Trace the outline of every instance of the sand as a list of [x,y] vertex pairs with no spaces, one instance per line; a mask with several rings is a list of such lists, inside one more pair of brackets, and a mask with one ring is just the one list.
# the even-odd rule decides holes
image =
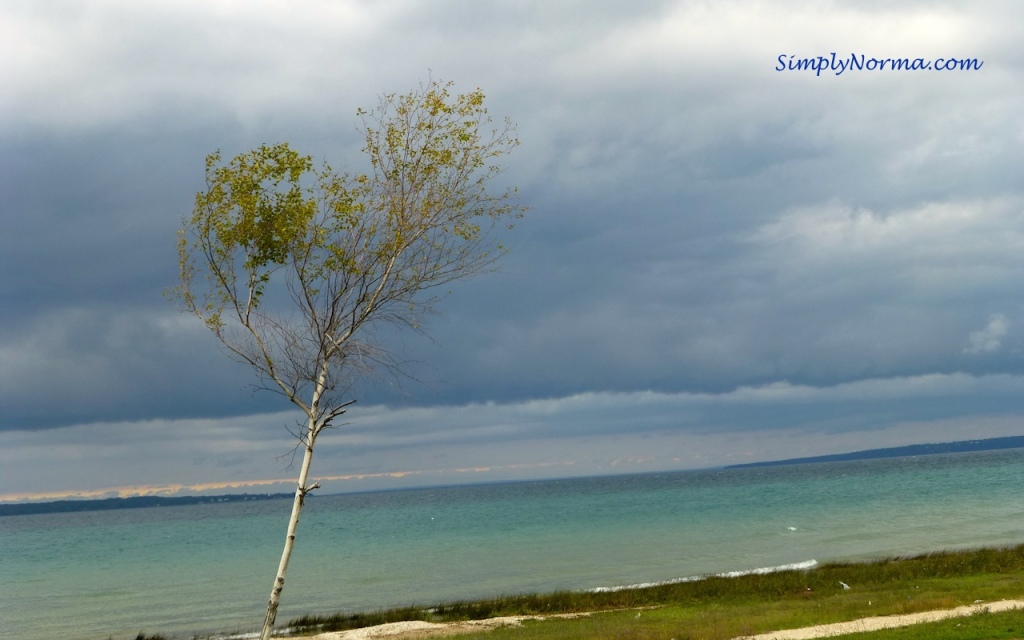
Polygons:
[[[987,612],[997,612],[1024,608],[1024,600],[1005,600],[991,603],[980,603],[951,609],[900,615],[872,617],[846,622],[773,632],[739,638],[735,640],[809,640],[853,633],[900,627]],[[314,636],[313,640],[409,640],[452,636],[508,626],[517,626],[527,620],[541,620],[555,618],[572,618],[590,614],[559,614],[547,616],[519,616],[501,617],[482,620],[447,623],[433,623],[421,621],[400,622],[346,631],[326,633]]]
[[587,613],[575,613],[573,614],[556,614],[545,616],[516,616],[498,617],[486,619],[446,623],[434,623],[422,621],[412,621],[391,623],[358,629],[320,634],[312,638],[312,640],[373,640],[377,639],[404,640],[453,636],[466,633],[485,631],[508,626],[519,626],[523,621],[581,617],[591,615]]

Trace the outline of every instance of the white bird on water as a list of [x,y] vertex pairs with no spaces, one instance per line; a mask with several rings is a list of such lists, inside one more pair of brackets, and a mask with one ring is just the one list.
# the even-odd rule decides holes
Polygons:
[[840,580],[840,584],[844,590],[849,590],[850,588],[850,586],[844,582]]

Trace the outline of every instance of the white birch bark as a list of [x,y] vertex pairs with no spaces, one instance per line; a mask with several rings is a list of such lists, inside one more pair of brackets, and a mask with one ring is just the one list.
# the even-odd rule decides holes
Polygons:
[[307,440],[296,491],[287,530],[286,538],[279,565],[270,596],[264,623],[259,640],[268,640],[272,634],[289,563],[293,550],[300,517],[306,495],[315,488],[320,488],[318,483],[310,487],[306,486],[313,453],[313,441],[315,437],[316,424],[311,417],[307,435]]
[[277,573],[273,584],[263,627],[261,631],[260,640],[269,640],[272,634],[289,563],[295,542],[299,520],[306,496],[310,491],[320,487],[319,483],[307,486],[315,442],[320,430],[326,423],[321,422],[318,414],[319,406],[327,376],[327,361],[325,360],[320,369],[320,373],[308,413],[308,422],[305,442],[305,448],[285,541]]

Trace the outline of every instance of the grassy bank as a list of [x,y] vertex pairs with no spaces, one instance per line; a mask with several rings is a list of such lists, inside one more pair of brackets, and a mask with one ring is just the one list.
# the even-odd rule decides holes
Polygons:
[[[587,617],[527,623],[523,627],[463,636],[459,638],[485,637],[489,640],[575,638],[723,639],[775,630],[851,620],[871,616],[890,615],[957,607],[975,602],[1024,597],[1024,544],[1013,548],[949,552],[863,563],[833,563],[806,570],[729,578],[711,577],[696,581],[603,593],[577,592],[509,596],[495,599],[332,616],[306,616],[287,623],[298,634],[354,628],[402,620],[455,621],[514,615],[596,612]],[[1020,624],[1021,614],[992,614],[995,626]],[[1022,633],[990,637],[1024,637]]]

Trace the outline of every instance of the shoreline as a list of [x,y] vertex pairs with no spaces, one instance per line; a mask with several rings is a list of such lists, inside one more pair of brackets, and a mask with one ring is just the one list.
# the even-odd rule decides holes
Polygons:
[[[1024,543],[1009,547],[987,547],[857,562],[817,564],[811,567],[712,575],[697,579],[611,590],[524,595],[484,601],[452,603],[429,608],[307,618],[302,626],[299,619],[289,622],[288,635],[316,640],[356,640],[449,637],[520,625],[528,621],[560,621],[561,626],[575,619],[606,620],[627,628],[639,628],[665,616],[691,626],[680,636],[700,629],[707,610],[717,610],[731,631],[713,636],[747,640],[793,640],[924,623],[986,611],[998,612],[1024,608]],[[551,638],[574,637],[553,632]]]

